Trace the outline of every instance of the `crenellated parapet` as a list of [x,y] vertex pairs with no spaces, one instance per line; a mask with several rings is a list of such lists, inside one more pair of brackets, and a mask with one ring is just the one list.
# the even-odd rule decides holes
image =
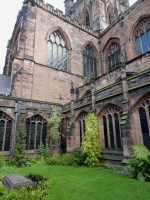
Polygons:
[[97,33],[88,27],[84,25],[81,24],[80,25],[78,21],[74,20],[72,20],[70,16],[66,15],[64,15],[62,11],[58,9],[54,9],[54,7],[48,3],[45,3],[41,0],[24,0],[24,2],[22,3],[26,4],[30,3],[32,6],[36,6],[42,9],[51,14],[52,14],[61,19],[67,23],[68,23],[88,33],[96,37],[98,37],[98,33]]

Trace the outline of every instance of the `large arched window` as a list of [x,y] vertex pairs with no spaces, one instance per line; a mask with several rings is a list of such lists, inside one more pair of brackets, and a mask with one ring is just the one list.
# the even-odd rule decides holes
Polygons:
[[105,148],[113,148],[118,149],[122,148],[121,139],[121,135],[120,122],[121,110],[119,108],[115,107],[109,107],[103,114],[103,126],[104,140],[104,144]]
[[67,63],[68,61],[67,56],[68,58],[68,52],[65,41],[60,32],[61,31],[56,31],[52,33],[49,38],[48,45],[48,53],[47,58],[48,56],[47,63],[48,61],[48,66],[65,71],[67,71]]
[[84,76],[90,78],[92,74],[93,75],[95,76],[93,77],[97,77],[97,73],[96,60],[93,49],[91,45],[88,45],[84,48],[83,53],[83,57],[84,73],[83,72]]
[[10,149],[10,143],[12,128],[12,121],[6,114],[1,111],[0,112],[0,151],[9,151]]
[[38,149],[39,145],[43,143],[45,146],[46,142],[47,128],[47,124],[45,119],[38,115],[32,117],[28,119],[27,118],[26,125],[26,150],[34,150]]
[[109,50],[108,55],[108,66],[109,70],[111,70],[117,67],[119,67],[120,63],[120,46],[117,44],[112,44],[112,45]]
[[142,104],[140,108],[139,107],[139,112],[141,127],[141,129],[143,140],[144,145],[150,150],[150,98],[148,99],[144,102]]
[[142,55],[141,54],[145,53],[150,50],[150,19],[148,20],[146,20],[142,22],[139,26],[136,31],[135,38],[136,36],[136,44],[138,55]]

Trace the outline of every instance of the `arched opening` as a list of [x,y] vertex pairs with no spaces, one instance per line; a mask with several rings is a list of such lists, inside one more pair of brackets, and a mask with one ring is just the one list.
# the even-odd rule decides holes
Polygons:
[[4,113],[5,112],[0,111],[0,151],[10,151],[11,133],[12,131],[12,122],[11,118]]
[[109,50],[108,55],[108,69],[111,70],[116,68],[120,66],[120,46],[117,44],[112,44]]
[[68,69],[68,51],[66,43],[64,38],[59,30],[57,30],[50,34],[48,41],[48,45],[47,58],[47,62],[48,66],[65,71],[69,70]]
[[143,140],[144,145],[150,150],[150,136],[148,124],[148,120],[150,119],[150,105],[147,110],[148,114],[149,112],[149,116],[148,116],[147,116],[145,108],[141,107],[139,108],[139,112],[141,127],[142,134]]
[[67,118],[62,119],[61,123],[62,122],[61,124],[60,131],[62,133],[61,138],[61,149],[62,153],[66,153],[67,151],[67,130],[69,125],[70,119],[66,117]]
[[92,47],[89,43],[88,45],[84,47],[83,52],[83,76],[90,78],[93,75],[96,79],[97,75],[97,68],[96,59],[93,48]]
[[41,144],[42,144],[46,145],[47,141],[46,142],[47,130],[47,123],[45,119],[39,115],[36,115],[26,120],[26,150],[37,150]]

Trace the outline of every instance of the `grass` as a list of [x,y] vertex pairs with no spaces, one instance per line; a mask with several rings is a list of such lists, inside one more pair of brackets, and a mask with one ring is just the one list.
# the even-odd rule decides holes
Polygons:
[[[38,173],[44,175],[52,181],[52,188],[50,194],[49,200],[150,200],[150,183],[147,182],[143,183],[125,176],[119,173],[110,170],[94,168],[81,168],[65,166],[46,166],[41,164],[36,166],[23,168],[11,169],[9,171],[5,171],[5,174],[10,174],[15,173],[22,175],[30,173]],[[4,174],[2,171],[0,174]]]

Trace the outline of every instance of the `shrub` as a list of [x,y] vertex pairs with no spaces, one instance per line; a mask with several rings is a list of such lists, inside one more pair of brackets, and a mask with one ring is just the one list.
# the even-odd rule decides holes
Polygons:
[[39,148],[39,155],[44,157],[44,159],[50,157],[51,155],[50,148],[47,143],[44,147],[44,144],[41,144]]
[[48,196],[50,191],[51,184],[48,180],[48,179],[41,175],[37,174],[30,174],[25,176],[30,179],[34,182],[34,185],[26,186],[18,188],[14,190],[14,189],[9,190],[3,185],[1,181],[0,182],[0,199],[13,200],[33,200],[43,200],[47,199]]
[[5,156],[4,155],[0,155],[0,168],[4,166],[5,166],[6,162],[5,164]]
[[15,149],[14,154],[14,159],[13,157],[12,163],[18,167],[21,167],[25,162],[25,131],[23,126],[22,123],[19,127],[19,131],[17,133],[17,137]]
[[89,167],[96,167],[100,165],[99,160],[101,154],[100,143],[98,138],[98,120],[94,113],[90,113],[87,118],[85,123],[86,127],[86,130],[83,142],[82,143],[81,149],[84,155],[85,153],[86,157],[86,158],[84,163]]
[[38,160],[37,156],[29,156],[26,160],[26,166],[30,167],[31,166],[38,164],[39,161]]
[[130,159],[125,159],[122,161],[128,165],[124,167],[125,173],[127,175],[133,178],[135,178],[143,182],[145,181],[149,181],[150,179],[150,153],[147,148],[143,145],[137,144],[139,145],[134,145],[132,148],[132,154]]
[[69,154],[64,154],[59,157],[58,156],[54,157],[49,157],[51,158],[46,159],[46,164],[51,165],[56,165],[71,166],[83,166],[84,164],[85,159],[85,155],[84,155],[81,153],[73,153]]

